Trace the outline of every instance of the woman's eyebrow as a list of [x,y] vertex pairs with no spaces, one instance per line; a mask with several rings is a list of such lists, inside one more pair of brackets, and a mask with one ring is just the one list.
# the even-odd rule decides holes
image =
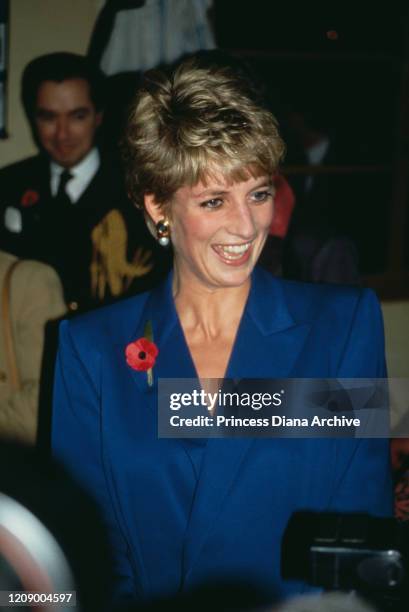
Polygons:
[[[192,194],[194,198],[212,197],[217,196],[221,196],[225,195],[229,193],[229,189],[219,188],[221,189],[213,188],[208,188],[201,192]],[[261,188],[265,188],[274,189],[274,182],[268,179],[265,179],[254,185],[249,191],[250,192]]]
[[194,198],[200,198],[204,197],[213,196],[225,195],[229,191],[221,189],[220,190],[214,189],[208,189],[196,194],[194,193],[192,194]]
[[257,191],[255,190],[266,188],[266,189],[275,190],[274,183],[271,181],[268,180],[261,182],[252,187],[249,191],[250,192]]

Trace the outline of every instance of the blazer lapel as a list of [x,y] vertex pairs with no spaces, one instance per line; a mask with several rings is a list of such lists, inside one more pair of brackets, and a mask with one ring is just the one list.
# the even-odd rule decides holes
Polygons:
[[50,183],[51,179],[50,166],[50,162],[47,160],[41,164],[42,168],[38,176],[39,186],[39,190],[43,197],[47,202],[51,197],[51,190]]
[[[158,383],[159,379],[173,378],[198,380],[198,376],[183,333],[175,307],[172,292],[173,274],[170,273],[165,282],[152,291],[151,295],[146,304],[142,315],[137,326],[127,338],[127,342],[117,345],[118,357],[120,356],[128,379],[130,378],[137,387],[136,391],[143,395],[144,399],[143,405],[145,413],[143,418],[148,420],[150,428],[153,420],[157,429],[158,409]],[[144,336],[147,321],[152,322],[153,340],[159,349],[158,355],[153,370],[153,384],[149,387],[147,372],[134,370],[126,364],[124,355],[126,344]],[[201,438],[176,438],[175,443],[179,444],[188,455],[192,463],[196,463],[191,454],[193,448],[199,445],[204,445],[206,441]]]
[[[309,323],[295,321],[288,307],[281,283],[262,270],[257,268],[253,274],[250,293],[240,325],[227,370],[226,377],[231,379],[246,378],[278,378],[291,376],[296,365],[297,358],[303,346],[311,327]],[[185,580],[188,581],[200,556],[201,551],[211,531],[237,477],[243,460],[254,442],[252,438],[234,439],[210,439],[205,451],[196,495],[187,534],[184,560]]]
[[311,328],[310,321],[296,321],[289,308],[282,284],[268,273],[261,269],[256,269],[252,277],[252,284],[247,304],[240,325],[226,375],[227,378],[278,378],[291,376],[296,366],[297,359]]
[[33,162],[33,166],[30,173],[29,187],[34,190],[37,191],[40,196],[39,203],[24,210],[24,213],[37,215],[39,210],[45,209],[49,204],[51,198],[50,179],[50,161],[41,155],[38,155]]
[[176,311],[172,294],[172,285],[173,275],[169,274],[165,282],[152,291],[137,326],[132,331],[125,343],[118,344],[118,349],[123,355],[127,344],[144,336],[146,323],[151,321],[153,333],[153,342],[157,345],[159,352],[153,370],[153,384],[151,388],[148,384],[147,372],[138,371],[125,364],[128,372],[141,393],[148,393],[157,392],[157,386],[159,378],[197,378],[197,374],[184,337]]

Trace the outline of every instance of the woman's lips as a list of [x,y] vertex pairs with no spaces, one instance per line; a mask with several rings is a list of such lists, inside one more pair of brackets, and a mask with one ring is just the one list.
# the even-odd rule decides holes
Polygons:
[[238,245],[237,244],[233,245],[212,245],[213,249],[222,261],[227,264],[233,266],[237,266],[241,265],[246,262],[249,258],[251,254],[252,248],[252,242],[249,242]]

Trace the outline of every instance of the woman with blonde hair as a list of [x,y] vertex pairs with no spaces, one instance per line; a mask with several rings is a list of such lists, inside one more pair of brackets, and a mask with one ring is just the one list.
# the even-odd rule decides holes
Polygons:
[[183,61],[170,75],[160,72],[148,73],[132,107],[126,141],[129,190],[161,245],[173,244],[174,270],[161,287],[61,325],[53,426],[53,451],[96,498],[104,513],[116,557],[117,596],[140,600],[177,593],[209,580],[241,580],[283,597],[303,590],[306,586],[284,580],[280,573],[280,544],[290,514],[300,509],[369,512],[385,516],[392,510],[387,440],[352,439],[174,439],[157,437],[158,379],[199,379],[203,389],[219,385],[221,379],[336,377],[384,377],[383,329],[379,307],[372,291],[343,287],[305,285],[276,279],[256,266],[274,216],[274,191],[272,182],[284,150],[274,116],[257,102],[247,81],[227,66],[209,66],[191,59]]

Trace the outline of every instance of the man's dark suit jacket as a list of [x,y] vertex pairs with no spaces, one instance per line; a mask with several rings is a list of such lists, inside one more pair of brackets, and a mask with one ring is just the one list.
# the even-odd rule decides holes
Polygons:
[[[0,171],[0,243],[4,249],[18,256],[43,261],[55,267],[62,280],[67,301],[77,303],[80,309],[88,308],[113,299],[119,296],[148,289],[169,269],[170,256],[156,244],[146,228],[142,215],[134,208],[126,197],[123,180],[118,164],[111,160],[102,158],[101,164],[96,174],[76,204],[62,206],[50,194],[50,163],[47,157],[41,154],[10,165]],[[141,275],[133,259],[139,247],[151,253],[152,270]],[[6,217],[16,219],[21,231],[10,231],[5,222]]]

